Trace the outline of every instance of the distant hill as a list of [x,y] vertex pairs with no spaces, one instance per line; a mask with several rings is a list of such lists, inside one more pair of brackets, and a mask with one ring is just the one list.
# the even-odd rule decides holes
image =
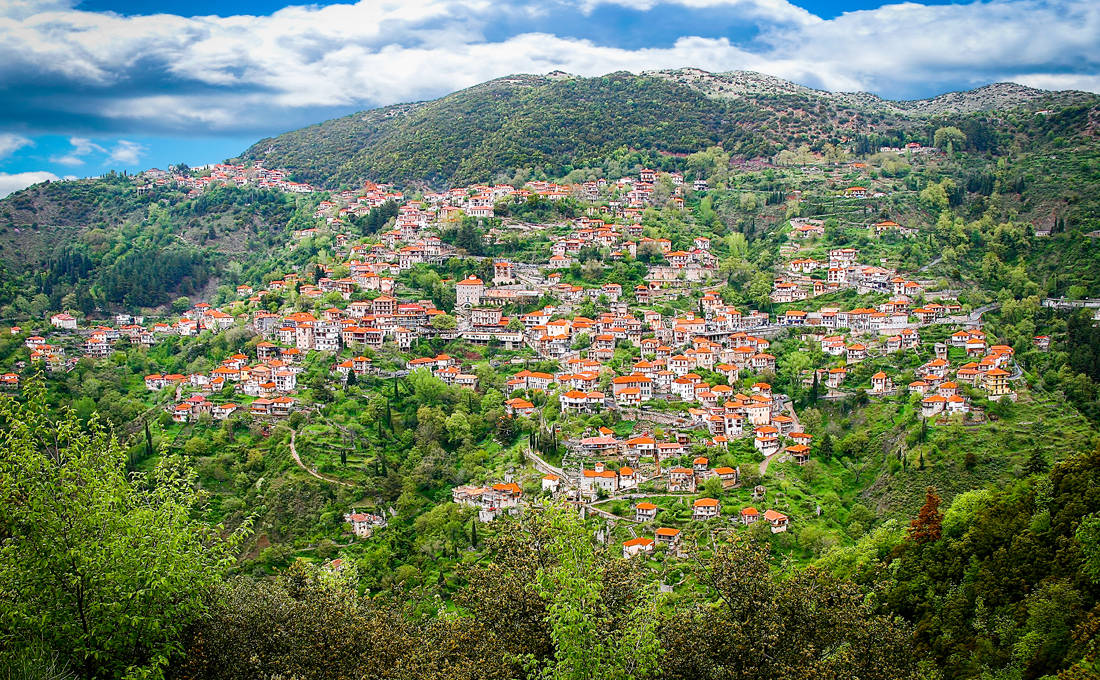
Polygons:
[[1076,104],[1096,104],[1097,96],[1081,92],[1051,92],[1004,83],[924,100],[892,102],[867,93],[832,93],[807,88],[781,79],[752,72],[713,74],[695,68],[642,73],[618,73],[584,79],[557,72],[546,76],[518,75],[497,79],[430,101],[390,106],[353,114],[263,140],[250,147],[240,158],[291,170],[299,179],[329,186],[358,183],[364,179],[439,187],[508,177],[517,168],[544,167],[549,174],[563,175],[572,167],[595,163],[624,148],[683,155],[718,143],[735,155],[749,158],[770,156],[783,146],[836,142],[868,131],[926,129],[929,116],[962,116],[992,110],[1059,108]]

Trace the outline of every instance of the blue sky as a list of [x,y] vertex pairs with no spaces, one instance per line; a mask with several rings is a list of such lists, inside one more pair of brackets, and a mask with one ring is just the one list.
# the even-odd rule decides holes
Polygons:
[[132,171],[179,162],[195,165],[229,158],[261,137],[370,107],[432,97],[511,73],[543,73],[558,69],[588,77],[614,71],[693,66],[713,71],[756,70],[827,90],[867,90],[890,98],[915,98],[1007,80],[1041,88],[1100,90],[1100,4],[1094,0],[989,0],[974,2],[825,2],[821,0],[385,0],[297,5],[268,1],[0,0],[0,196],[29,183],[56,177],[96,175],[111,169]]

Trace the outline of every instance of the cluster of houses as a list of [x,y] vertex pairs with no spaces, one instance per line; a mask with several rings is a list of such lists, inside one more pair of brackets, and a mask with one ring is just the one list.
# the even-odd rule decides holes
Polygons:
[[[853,366],[872,357],[921,347],[920,327],[947,321],[962,308],[951,299],[917,304],[925,289],[894,270],[860,262],[860,251],[851,247],[829,249],[827,261],[797,255],[781,266],[770,296],[775,304],[792,304],[841,289],[889,297],[872,307],[788,309],[776,314],[735,307],[698,283],[710,278],[719,264],[705,235],[675,244],[642,229],[642,212],[648,207],[683,208],[684,177],[668,173],[670,191],[656,190],[666,180],[647,168],[634,177],[568,185],[533,181],[522,187],[480,184],[425,195],[413,202],[390,186],[367,182],[360,189],[333,193],[315,206],[318,226],[294,231],[295,242],[331,234],[337,257],[314,264],[319,275],[306,278],[299,271],[271,272],[264,285],[239,285],[236,300],[222,309],[201,302],[175,320],[146,324],[143,318],[120,315],[113,324],[81,328],[75,316],[61,311],[48,319],[59,334],[80,336],[84,356],[107,358],[120,340],[151,348],[168,336],[190,337],[240,326],[259,336],[254,358],[238,352],[207,373],[145,376],[149,391],[173,390],[169,412],[179,424],[243,414],[276,418],[298,409],[298,378],[310,353],[331,353],[330,376],[341,381],[372,372],[371,352],[390,343],[404,354],[406,370],[428,370],[445,382],[476,391],[479,381],[462,359],[443,354],[422,357],[420,340],[436,338],[531,352],[538,359],[557,361],[557,371],[540,372],[518,365],[506,380],[505,412],[512,417],[537,417],[536,392],[554,396],[566,419],[618,408],[632,415],[653,399],[681,403],[677,426],[697,430],[707,446],[719,452],[739,438],[750,439],[761,456],[805,464],[812,455],[812,436],[803,432],[788,398],[759,378],[778,369],[771,338],[782,332],[798,332],[837,364],[805,372],[804,383],[838,390]],[[493,218],[500,203],[569,198],[600,204],[552,236],[545,266],[523,265],[499,257],[480,272],[454,280],[455,306],[449,311],[405,293],[396,285],[403,273],[421,264],[440,264],[459,251],[442,242],[436,230],[459,218]],[[686,466],[691,439],[682,431],[660,440],[650,432],[621,438],[605,427],[565,443],[584,463],[562,476],[545,475],[542,490],[582,503],[632,491],[656,479],[671,494],[694,495],[712,478],[728,489],[740,484],[740,470],[697,456]],[[970,411],[960,384],[982,389],[992,398],[1012,398],[1012,348],[987,344],[982,330],[957,331],[917,373],[907,390],[920,395],[925,417]],[[312,187],[292,182],[280,170],[221,164],[192,175],[148,171],[139,180],[145,186],[179,185],[197,192],[222,182],[310,194]],[[647,262],[645,282],[631,289],[610,282],[578,287],[566,270],[594,249],[610,260],[634,258]],[[481,522],[522,511],[524,490],[510,478],[487,486],[465,485],[453,488],[453,502],[476,508]],[[397,205],[393,221],[370,244],[341,231],[346,222],[390,203]],[[680,530],[665,527],[623,543],[624,556],[648,553],[661,543],[677,549]],[[32,359],[61,369],[73,363],[61,346],[34,335],[26,340]],[[786,531],[790,518],[774,509],[762,513],[752,506],[739,509],[735,521],[748,526],[763,517],[773,532]],[[344,516],[356,536],[367,537],[385,518],[353,511]],[[700,497],[692,502],[692,518],[701,521],[722,517],[720,500]],[[792,219],[791,239],[797,241],[825,235],[822,221]],[[900,390],[886,369],[872,374],[870,394],[884,397]],[[700,302],[695,312],[661,313],[656,303],[688,296]],[[655,522],[658,505],[644,500],[635,504],[635,522]],[[533,312],[505,314],[506,309],[546,297],[551,303]],[[302,311],[270,304],[285,297],[316,301]],[[886,220],[869,226],[876,234],[910,231]],[[952,367],[947,347],[962,348],[968,361]],[[589,319],[572,310],[591,300],[600,310]],[[609,366],[627,347],[638,357]],[[850,186],[844,196],[867,196],[866,188]],[[446,313],[455,316],[455,324],[432,323]],[[19,384],[15,374],[0,377],[0,385]],[[690,188],[706,192],[705,180]]]
[[793,303],[846,289],[855,289],[859,294],[880,293],[894,296],[903,305],[903,311],[912,305],[912,299],[925,291],[920,283],[900,277],[895,270],[875,265],[858,263],[859,250],[851,247],[831,249],[827,260],[818,260],[811,257],[793,257],[787,265],[786,270],[776,277],[770,299],[777,304]]
[[220,163],[186,172],[172,172],[156,169],[147,170],[134,177],[140,193],[146,192],[152,189],[166,187],[176,187],[188,189],[191,196],[196,196],[213,187],[221,185],[250,186],[283,191],[291,193],[309,194],[315,192],[315,188],[308,184],[291,181],[284,170],[266,168],[258,161],[249,166]]

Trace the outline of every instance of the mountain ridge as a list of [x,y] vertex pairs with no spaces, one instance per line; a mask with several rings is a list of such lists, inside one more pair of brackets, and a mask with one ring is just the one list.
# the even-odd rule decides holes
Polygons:
[[917,115],[960,114],[991,110],[1018,108],[1030,103],[1046,101],[1060,101],[1062,105],[1096,100],[1097,95],[1079,90],[1044,90],[1006,81],[990,83],[972,89],[947,92],[931,97],[908,100],[893,100],[865,91],[832,91],[813,88],[761,72],[743,70],[715,73],[695,68],[684,68],[643,71],[641,75],[678,81],[698,89],[713,98],[736,98],[747,95],[793,94],[814,96],[856,106],[885,108],[897,112]]
[[1050,92],[1013,84],[994,84],[963,92],[948,93],[929,99],[895,103],[867,93],[828,93],[755,72],[709,73],[696,68],[637,73],[622,71],[590,78],[555,72],[546,75],[516,74],[487,81],[435,99],[365,110],[258,141],[238,157],[290,170],[297,179],[332,187],[372,180],[407,186],[444,187],[467,183],[505,180],[521,169],[541,168],[549,177],[567,174],[573,168],[598,164],[625,149],[654,153],[689,154],[716,145],[741,158],[768,158],[783,148],[841,142],[859,135],[889,130],[902,135],[926,130],[931,119],[978,115],[994,111],[1096,104],[1100,98],[1080,91]]

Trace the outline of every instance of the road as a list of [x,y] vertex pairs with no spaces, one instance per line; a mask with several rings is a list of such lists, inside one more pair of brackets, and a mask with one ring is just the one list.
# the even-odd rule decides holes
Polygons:
[[770,463],[773,459],[783,454],[783,449],[780,450],[766,457],[759,465],[758,471],[760,476],[764,476]]
[[317,479],[323,481],[347,487],[353,488],[357,485],[350,483],[335,479],[325,476],[306,466],[301,459],[296,449],[296,430],[290,429],[291,435],[289,447],[292,457],[298,466],[308,474]]
[[553,474],[563,479],[567,478],[564,472],[560,467],[552,466],[532,450],[528,447],[525,452],[526,457],[532,461],[537,469],[545,474]]
[[929,269],[942,261],[942,256],[940,256],[923,266],[918,269],[917,272],[923,272]]
[[985,312],[990,311],[999,307],[1001,303],[991,303],[975,309],[967,316],[967,323],[970,324],[977,325],[981,323],[981,317]]

